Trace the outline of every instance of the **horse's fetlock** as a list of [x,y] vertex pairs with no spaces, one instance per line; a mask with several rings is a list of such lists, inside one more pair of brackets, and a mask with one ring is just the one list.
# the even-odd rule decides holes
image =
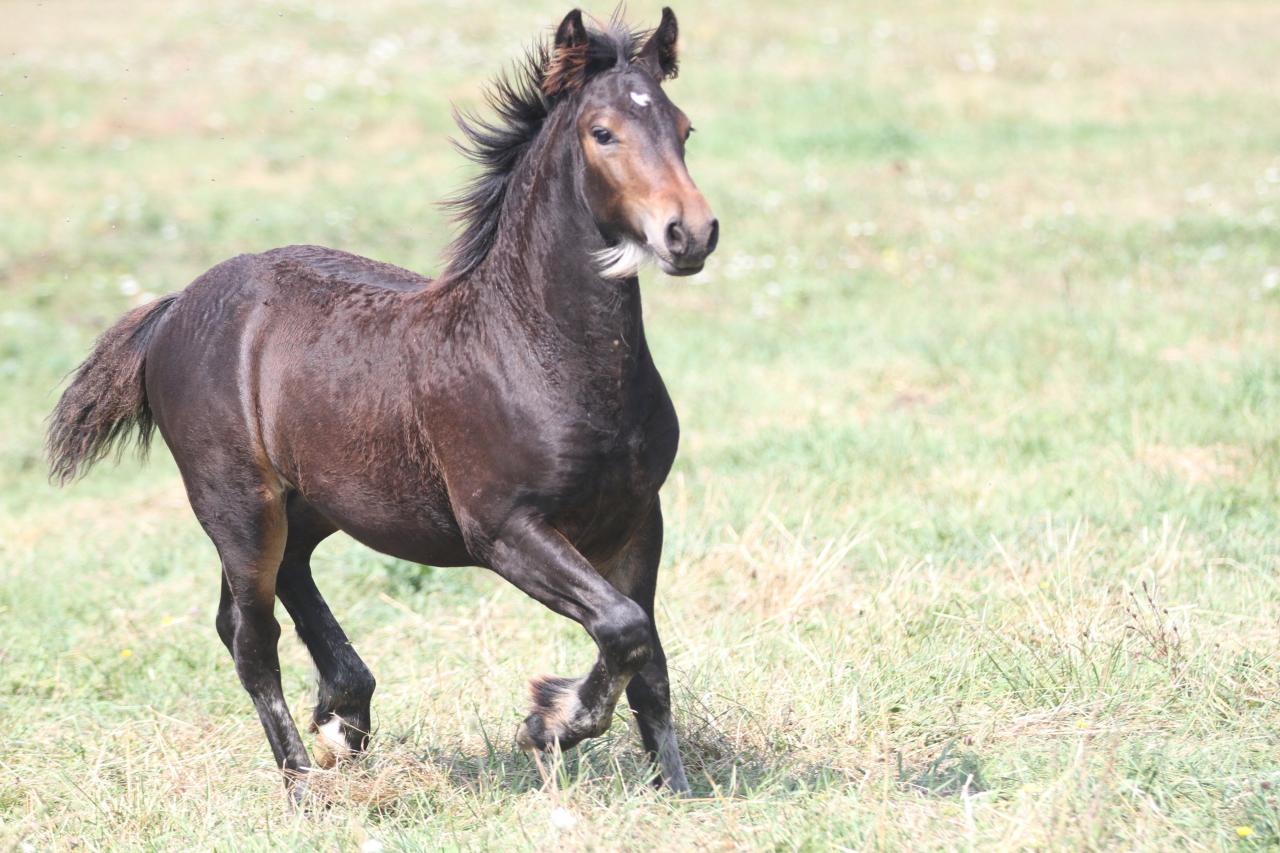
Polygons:
[[376,681],[373,675],[367,669],[347,671],[341,675],[334,685],[334,692],[336,697],[353,702],[363,702],[367,703],[372,696],[376,687]]

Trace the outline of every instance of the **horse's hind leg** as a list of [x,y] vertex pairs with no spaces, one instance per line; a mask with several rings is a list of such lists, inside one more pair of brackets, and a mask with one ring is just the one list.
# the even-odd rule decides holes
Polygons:
[[298,494],[292,494],[288,501],[288,538],[277,581],[277,594],[293,619],[298,633],[312,657],[318,672],[318,700],[313,715],[312,729],[318,733],[329,755],[317,754],[318,761],[327,766],[335,759],[367,747],[371,725],[370,704],[375,687],[374,677],[356,652],[315,585],[311,572],[310,557],[315,547],[337,529],[308,505]]
[[655,505],[650,517],[621,555],[605,568],[608,579],[620,591],[638,603],[648,615],[653,633],[653,655],[626,686],[626,695],[637,722],[646,751],[661,773],[655,780],[678,793],[686,793],[689,789],[672,720],[669,681],[666,661],[654,620],[654,599],[663,538],[663,525],[660,507]]
[[277,574],[284,551],[287,525],[282,498],[255,480],[254,474],[215,478],[201,478],[200,483],[188,478],[188,489],[197,517],[216,546],[222,563],[222,593],[217,621],[218,633],[231,652],[238,676],[256,708],[278,766],[285,774],[287,786],[297,799],[303,791],[297,782],[311,763],[283,696],[277,647],[280,629],[274,613]]

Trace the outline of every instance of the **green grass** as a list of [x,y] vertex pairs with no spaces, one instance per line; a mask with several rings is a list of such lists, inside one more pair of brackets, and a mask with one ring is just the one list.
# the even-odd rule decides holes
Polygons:
[[[683,73],[668,89],[698,127],[688,164],[723,223],[722,247],[699,279],[644,278],[650,340],[683,420],[682,451],[663,499],[669,521],[658,618],[671,659],[677,716],[695,799],[683,803],[648,792],[625,708],[610,733],[540,770],[512,746],[530,674],[580,672],[594,654],[584,634],[486,573],[405,565],[334,536],[316,557],[320,585],[379,680],[370,758],[319,781],[330,806],[301,817],[288,810],[257,721],[213,629],[218,567],[163,447],[58,492],[45,483],[40,427],[64,377],[117,315],[233,254],[297,242],[325,243],[433,273],[451,229],[435,203],[468,175],[447,144],[449,103],[478,106],[482,82],[567,8],[548,3],[181,3],[15,2],[0,25],[0,722],[0,849],[354,849],[373,838],[389,849],[490,848],[647,849],[1256,849],[1280,843],[1280,168],[1279,9],[1269,2],[941,3],[683,4]],[[306,653],[286,635],[284,681],[296,717],[306,720],[312,690]]]

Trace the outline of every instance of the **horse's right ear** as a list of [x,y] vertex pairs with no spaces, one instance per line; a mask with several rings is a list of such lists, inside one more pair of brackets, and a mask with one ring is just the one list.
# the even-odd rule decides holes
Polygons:
[[588,37],[581,10],[575,9],[569,12],[557,28],[551,55],[544,76],[542,86],[543,93],[549,97],[580,89],[585,83],[587,65]]

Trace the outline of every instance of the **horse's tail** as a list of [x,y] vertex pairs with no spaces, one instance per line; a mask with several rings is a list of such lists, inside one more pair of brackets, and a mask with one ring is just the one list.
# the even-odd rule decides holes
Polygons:
[[172,294],[132,310],[100,337],[88,358],[77,368],[73,379],[49,417],[46,444],[52,480],[62,485],[83,474],[115,446],[121,451],[136,427],[139,452],[146,453],[154,425],[145,392],[144,363],[150,339],[158,322],[179,297]]

